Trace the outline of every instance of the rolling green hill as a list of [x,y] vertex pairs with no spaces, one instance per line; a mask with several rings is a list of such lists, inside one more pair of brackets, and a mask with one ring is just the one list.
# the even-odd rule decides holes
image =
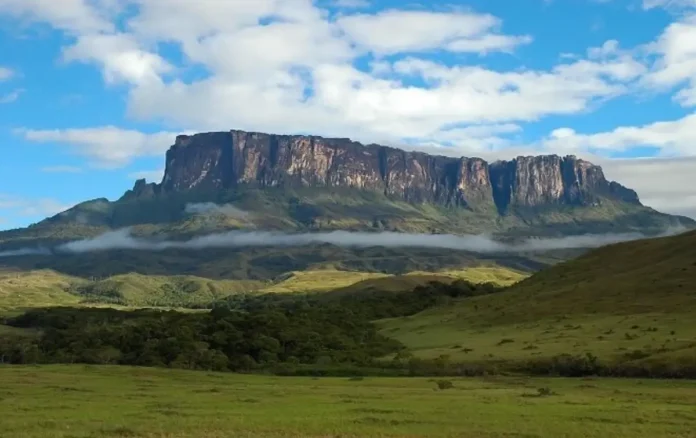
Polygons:
[[691,232],[677,236],[610,245],[590,252],[578,258],[543,270],[501,293],[462,300],[451,306],[431,309],[410,317],[380,321],[383,332],[405,343],[418,355],[428,358],[444,354],[460,360],[485,361],[532,359],[566,353],[572,354],[589,352],[605,358],[639,358],[644,361],[665,358],[696,361],[696,327],[693,322],[696,311],[696,233]]
[[47,270],[40,270],[27,272],[9,271],[0,274],[0,310],[67,305],[94,305],[103,304],[133,307],[195,307],[206,306],[227,296],[243,293],[316,293],[338,290],[350,293],[377,290],[408,291],[419,285],[432,281],[448,282],[457,279],[464,279],[474,282],[493,282],[504,286],[522,279],[527,275],[507,268],[496,266],[473,266],[468,268],[438,272],[413,272],[402,275],[395,275],[373,272],[320,269],[290,272],[278,276],[272,280],[236,280],[212,279],[188,275],[177,276],[145,275],[135,273],[121,274],[100,279],[88,279],[70,276]]
[[39,270],[30,272],[12,271],[0,271],[0,311],[29,307],[40,307],[58,305],[74,305],[80,302],[80,298],[69,291],[75,285],[87,283],[83,279],[72,277],[48,270]]
[[485,283],[489,282],[501,286],[509,286],[529,276],[511,269],[494,266],[479,266],[466,269],[432,272],[416,271],[401,275],[371,278],[340,288],[333,290],[333,294],[355,294],[375,292],[395,292],[410,291],[419,286],[432,282],[450,283],[457,280],[463,280],[473,283]]
[[213,280],[192,276],[145,276],[140,274],[132,273],[112,277],[99,281],[78,285],[72,288],[71,292],[81,297],[83,302],[115,304],[135,307],[144,306],[173,307],[182,307],[203,306],[227,296],[240,293],[257,291],[265,286],[265,282],[250,280]]

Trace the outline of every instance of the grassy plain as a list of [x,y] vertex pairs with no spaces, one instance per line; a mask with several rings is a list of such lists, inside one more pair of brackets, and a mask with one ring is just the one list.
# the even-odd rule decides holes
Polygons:
[[[453,388],[440,391],[432,380],[421,378],[366,378],[362,380],[338,378],[282,377],[209,373],[174,370],[102,366],[65,365],[61,366],[0,366],[0,410],[3,436],[22,438],[101,438],[122,437],[175,438],[273,437],[368,437],[577,438],[610,437],[623,438],[692,437],[696,426],[696,382],[684,381],[589,379],[543,379],[512,377],[469,379],[452,379]],[[540,388],[548,388],[550,395],[540,395]]]

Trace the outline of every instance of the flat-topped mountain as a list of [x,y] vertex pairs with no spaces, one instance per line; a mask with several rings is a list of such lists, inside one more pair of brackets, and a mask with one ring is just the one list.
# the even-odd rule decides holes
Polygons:
[[374,144],[364,145],[348,139],[293,135],[277,135],[234,130],[177,137],[175,143],[166,154],[166,170],[161,184],[147,184],[141,179],[125,198],[141,197],[185,192],[195,190],[202,191],[233,189],[241,186],[261,188],[350,188],[377,192],[393,198],[411,203],[431,203],[479,210],[494,207],[501,214],[507,213],[510,207],[534,207],[546,205],[592,206],[606,199],[640,205],[637,193],[617,183],[607,181],[600,167],[572,156],[561,157],[554,155],[516,158],[510,161],[487,162],[479,158],[455,158],[408,151]]
[[[402,150],[374,144],[365,145],[349,140],[296,135],[275,135],[234,130],[177,137],[167,153],[165,174],[160,184],[140,180],[118,200],[92,199],[27,228],[0,232],[0,251],[17,256],[0,258],[0,267],[26,269],[54,269],[74,275],[108,275],[133,272],[162,275],[186,273],[217,278],[269,279],[281,272],[319,267],[397,273],[405,270],[459,268],[485,259],[523,270],[534,270],[546,264],[578,255],[577,247],[538,254],[498,255],[477,254],[475,248],[459,251],[419,248],[376,248],[370,251],[324,244],[307,247],[258,247],[157,251],[126,250],[78,254],[67,257],[45,257],[37,250],[127,227],[135,238],[182,240],[227,230],[278,231],[293,233],[342,230],[376,232],[480,234],[511,240],[532,236],[561,237],[568,235],[634,232],[657,235],[674,226],[692,228],[696,225],[692,219],[664,214],[642,205],[636,193],[616,182],[607,181],[600,167],[572,156],[518,157],[509,161],[487,162],[479,158],[455,158]],[[121,233],[108,239],[123,239]]]
[[[573,156],[518,157],[508,161],[487,162],[479,158],[460,158],[432,155],[373,144],[365,145],[347,139],[297,135],[278,135],[235,130],[178,136],[166,154],[166,169],[161,183],[148,183],[141,179],[116,202],[101,198],[85,202],[27,228],[0,232],[0,251],[53,246],[66,241],[96,236],[105,232],[129,227],[134,236],[182,239],[228,230],[307,232],[340,230],[355,231],[392,231],[414,233],[486,234],[501,238],[635,232],[658,234],[672,227],[694,228],[696,224],[688,218],[663,214],[641,204],[635,191],[606,179],[600,167]],[[318,256],[322,250],[303,250],[301,260],[287,257],[289,248],[270,262],[293,268],[328,261]],[[265,250],[259,248],[253,262],[266,267]],[[420,256],[408,262],[416,266],[426,263]],[[180,268],[176,268],[158,269],[159,274]],[[552,260],[570,256],[554,254]],[[136,260],[132,254],[122,260]]]

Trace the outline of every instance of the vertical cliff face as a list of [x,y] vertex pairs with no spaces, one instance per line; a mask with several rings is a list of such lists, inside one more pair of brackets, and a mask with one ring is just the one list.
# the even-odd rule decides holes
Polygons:
[[261,187],[349,187],[380,192],[410,202],[428,202],[474,209],[497,207],[499,212],[505,213],[512,207],[530,207],[551,204],[592,205],[602,196],[633,203],[639,203],[636,193],[620,185],[606,180],[600,167],[572,156],[564,157],[555,156],[519,157],[510,161],[500,161],[490,164],[480,158],[454,158],[407,151],[378,145],[364,145],[347,139],[300,136],[274,135],[236,131],[179,136],[166,155],[166,171],[161,185],[153,187],[136,186],[129,196],[137,196],[137,191],[151,195],[200,189],[224,189],[242,185]]
[[600,167],[573,156],[560,157],[555,155],[550,156],[520,157],[510,161],[499,161],[491,165],[492,182],[494,186],[494,199],[499,211],[506,212],[510,206],[531,207],[549,204],[590,205],[597,203],[602,196],[634,204],[640,203],[636,192],[626,188],[617,183],[607,181]]
[[209,188],[214,189],[228,186],[234,171],[232,166],[234,162],[232,151],[233,141],[229,133],[207,133],[190,136],[178,136],[174,145],[166,152],[166,163],[165,174],[161,185],[163,192],[177,192],[189,190],[196,188]]

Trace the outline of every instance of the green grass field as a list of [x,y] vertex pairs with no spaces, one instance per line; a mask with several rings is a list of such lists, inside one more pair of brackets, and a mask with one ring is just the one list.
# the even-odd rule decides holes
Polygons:
[[[432,380],[417,378],[366,378],[360,381],[342,378],[277,377],[122,367],[68,365],[31,367],[0,367],[0,403],[2,436],[21,438],[65,438],[140,437],[155,438],[298,437],[378,437],[572,438],[611,437],[622,438],[693,437],[696,429],[696,382],[648,380],[491,378],[451,380],[453,388],[440,391]],[[552,395],[540,395],[540,388],[548,388]]]
[[427,310],[409,317],[380,321],[383,333],[402,341],[419,356],[430,357],[446,354],[457,360],[489,361],[546,357],[564,353],[580,354],[590,352],[602,358],[615,359],[633,354],[636,360],[658,360],[662,358],[696,363],[696,327],[692,323],[696,310],[696,233],[691,232],[680,236],[631,242],[604,247],[573,260],[559,264],[535,274],[501,293],[462,300],[451,305]]
[[530,322],[492,325],[488,326],[470,324],[465,315],[453,308],[448,312],[436,308],[410,317],[379,321],[383,334],[397,339],[407,345],[412,352],[421,357],[432,358],[442,355],[449,355],[453,360],[474,362],[520,360],[554,356],[566,353],[577,354],[589,352],[603,359],[617,359],[640,351],[643,356],[658,356],[668,353],[696,363],[696,331],[691,314],[673,314],[607,315],[581,315],[570,318],[546,319]]

